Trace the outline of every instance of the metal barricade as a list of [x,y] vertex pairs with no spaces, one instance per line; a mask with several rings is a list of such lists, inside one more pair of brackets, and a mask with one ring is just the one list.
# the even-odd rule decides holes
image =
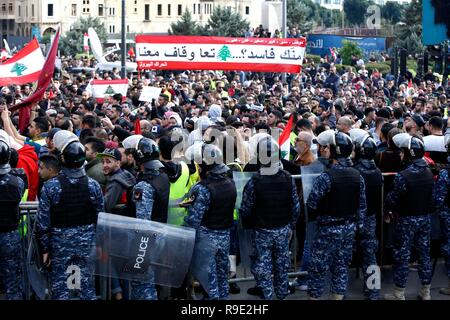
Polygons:
[[28,276],[27,263],[27,256],[28,250],[32,237],[34,231],[33,227],[36,215],[38,208],[38,201],[32,201],[30,202],[21,202],[19,206],[20,214],[20,219],[19,232],[21,236],[21,251],[23,266],[22,265],[23,282],[24,292],[26,300],[30,300],[32,294],[32,290],[30,284]]

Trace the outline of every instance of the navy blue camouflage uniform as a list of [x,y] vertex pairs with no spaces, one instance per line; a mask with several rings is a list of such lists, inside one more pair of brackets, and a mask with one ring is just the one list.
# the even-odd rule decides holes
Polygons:
[[438,208],[439,210],[441,220],[445,234],[445,241],[442,248],[446,261],[447,274],[450,280],[450,209],[446,201],[450,194],[448,191],[450,190],[450,179],[448,169],[444,169],[440,171],[440,172],[434,188],[433,197],[434,206]]
[[[291,214],[289,224],[280,227],[270,228],[254,228],[252,235],[252,246],[255,256],[252,260],[252,272],[255,277],[257,286],[262,289],[263,298],[267,300],[272,300],[274,291],[277,298],[283,300],[289,294],[288,289],[288,271],[290,263],[289,250],[289,238],[295,228],[297,220],[300,215],[300,204],[295,182],[291,178]],[[256,204],[255,180],[250,179],[244,187],[241,206],[239,210],[240,217],[243,219],[251,219],[259,212],[254,212]],[[272,283],[272,271],[275,276]]]
[[[60,201],[62,193],[62,189],[59,181],[56,177],[46,182],[42,189],[37,216],[37,220],[36,231],[37,239],[43,253],[48,253],[51,260],[51,270],[50,274],[51,286],[51,297],[55,300],[67,300],[75,296],[71,294],[77,294],[81,300],[96,300],[93,271],[94,265],[91,255],[95,245],[95,223],[73,227],[63,228],[57,228],[52,226],[51,219],[51,208],[57,206]],[[101,187],[94,179],[87,178],[90,200],[97,214],[104,211],[104,202]],[[81,179],[86,177],[85,168],[77,169],[71,169],[63,168],[60,174],[68,179],[72,185],[79,185]],[[70,290],[68,283],[72,264],[79,267],[80,275],[80,289]]]
[[[364,218],[362,228],[359,229],[360,243],[362,251],[362,267],[364,278],[364,293],[366,297],[373,300],[379,298],[379,289],[369,289],[367,286],[367,282],[370,275],[367,271],[369,266],[377,266],[377,260],[376,255],[378,248],[378,240],[376,234],[376,226],[377,212],[367,212],[367,214]],[[373,160],[362,160],[355,164],[355,168],[361,172],[372,172],[377,169]],[[377,201],[381,201],[381,194]],[[383,178],[381,175],[381,183],[383,182]]]
[[[9,300],[20,300],[24,297],[22,295],[23,289],[23,280],[22,275],[23,263],[21,255],[22,249],[19,232],[17,229],[9,232],[0,232],[0,276],[3,280],[6,291],[6,298]],[[25,185],[21,178],[17,178],[19,193],[16,198],[20,201],[25,189]],[[10,182],[10,174],[2,174],[0,177],[0,184],[6,184]],[[19,212],[17,212],[17,221],[19,221]]]
[[[208,288],[204,288],[208,296],[204,298],[212,300],[224,300],[228,299],[229,293],[228,274],[230,267],[229,257],[230,245],[230,236],[231,228],[221,229],[212,229],[202,225],[204,216],[211,204],[211,194],[208,188],[200,183],[196,183],[189,192],[189,198],[194,199],[193,203],[189,206],[187,215],[184,219],[184,225],[196,229],[196,245],[194,250],[198,250],[198,246],[201,240],[203,243],[209,242],[214,250],[210,251],[215,255],[212,257],[205,257],[205,261],[210,264],[207,269],[208,284]],[[222,176],[210,173],[208,178],[217,179],[223,179]]]
[[[362,227],[366,214],[366,210],[365,185],[364,180],[360,175],[359,191],[360,189],[359,206],[357,212],[357,216],[352,219],[347,219],[324,215],[319,215],[317,218],[318,229],[314,241],[312,245],[308,273],[308,293],[310,297],[317,299],[323,295],[324,291],[324,284],[328,270],[331,270],[331,291],[333,294],[344,295],[347,289],[348,277],[348,270],[352,257],[353,243],[357,225]],[[307,201],[306,206],[311,213],[318,209],[320,201],[331,191],[331,177],[328,172],[324,172],[314,180],[312,190]],[[352,164],[350,160],[346,160],[343,164],[340,163],[334,164],[329,168],[340,170],[350,167]]]
[[[409,263],[411,251],[411,246],[414,245],[418,256],[418,274],[421,281],[422,285],[429,285],[431,282],[432,268],[431,270],[430,251],[431,221],[430,215],[424,212],[422,215],[410,216],[412,215],[400,216],[396,219],[394,229],[394,242],[393,255],[394,259],[393,276],[394,284],[399,288],[405,288],[409,269]],[[393,189],[388,194],[385,201],[385,211],[390,211],[397,212],[400,197],[406,194],[407,188],[405,178],[400,174],[396,174],[393,184]],[[425,174],[428,167],[424,159],[419,159],[409,164],[405,170],[414,173]]]

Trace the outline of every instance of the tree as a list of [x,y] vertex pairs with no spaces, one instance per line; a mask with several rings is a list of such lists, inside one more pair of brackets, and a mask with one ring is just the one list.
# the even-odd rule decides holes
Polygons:
[[233,58],[233,56],[232,56],[228,46],[224,45],[219,51],[218,53],[218,57],[219,57],[221,61],[226,61],[227,58]]
[[351,25],[355,25],[360,26],[365,22],[365,16],[367,12],[367,8],[369,7],[369,2],[366,0],[345,0],[344,5],[343,4],[345,15],[347,20]]
[[309,32],[314,26],[314,21],[318,21],[315,18],[316,13],[315,9],[315,4],[311,2],[311,3],[306,2],[301,0],[287,0],[287,24],[289,28],[298,27],[302,33],[305,32]]
[[387,20],[392,24],[395,24],[401,21],[403,12],[403,6],[397,2],[389,1],[381,8],[381,17]]
[[422,33],[422,0],[412,0],[410,4],[405,7],[402,21],[397,33],[397,39],[395,43],[396,46],[406,48],[409,54],[419,53],[423,51],[423,46],[421,41]]
[[197,22],[193,20],[191,12],[188,10],[186,10],[178,21],[174,23],[171,23],[170,28],[168,31],[169,35],[198,35],[200,31]]
[[59,44],[60,49],[62,54],[67,56],[69,55],[74,56],[78,53],[83,52],[83,37],[85,32],[87,32],[89,27],[92,27],[97,33],[99,38],[102,43],[106,42],[107,38],[106,30],[104,24],[97,18],[88,17],[87,19],[81,18],[74,23],[71,27],[70,31],[66,32],[65,35],[61,37]]
[[207,35],[217,36],[232,37],[243,37],[246,31],[249,27],[249,22],[243,18],[239,12],[235,12],[229,7],[224,7],[218,6],[214,8],[214,9],[205,27],[199,28],[199,33]]
[[351,64],[352,56],[357,56],[355,57],[361,58],[363,55],[363,51],[358,45],[356,42],[347,40],[343,40],[342,45],[343,43],[341,50],[340,48],[339,53],[342,59],[342,64],[346,65],[350,65]]

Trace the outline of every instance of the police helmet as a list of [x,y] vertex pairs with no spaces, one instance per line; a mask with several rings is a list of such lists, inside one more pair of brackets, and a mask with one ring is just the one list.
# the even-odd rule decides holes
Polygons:
[[1,139],[0,140],[0,166],[3,165],[9,164],[10,157],[11,155],[11,151],[9,145],[5,140]]
[[330,152],[331,158],[335,159],[342,158],[346,158],[350,157],[354,147],[353,142],[349,135],[346,134],[341,132],[337,132],[334,136],[334,140],[330,145]]
[[361,143],[355,144],[355,150],[356,158],[364,159],[369,160],[373,160],[375,157],[377,149],[377,146],[374,140],[369,136],[366,136]]
[[159,148],[155,141],[152,140],[144,137],[139,140],[136,151],[133,155],[135,160],[138,164],[143,164],[149,161],[154,160],[159,160],[160,152]]
[[81,168],[84,164],[86,160],[85,147],[78,141],[72,141],[67,145],[59,156],[61,161],[62,165],[68,168]]
[[401,150],[405,156],[405,160],[412,160],[421,159],[425,153],[425,149],[423,141],[420,138],[411,136],[407,133],[401,133],[393,136],[393,141],[397,147],[401,149]]

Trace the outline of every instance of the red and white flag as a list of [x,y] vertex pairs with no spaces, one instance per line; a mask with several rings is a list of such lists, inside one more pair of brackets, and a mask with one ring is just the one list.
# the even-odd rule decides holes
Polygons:
[[[60,31],[58,30],[55,36],[50,49],[43,65],[40,72],[38,72],[37,87],[33,94],[20,103],[10,108],[9,110],[12,111],[19,109],[19,128],[22,134],[29,123],[31,108],[33,104],[38,103],[42,100],[46,91],[52,80],[54,72],[55,67],[55,63],[58,47],[59,41]],[[7,61],[9,62],[16,57],[16,56]]]
[[194,36],[162,36],[136,35],[136,59],[139,70],[234,70],[268,72],[279,72],[300,73],[306,49],[306,38],[241,38]]
[[293,119],[294,119],[293,115],[291,115],[287,124],[279,138],[278,142],[281,154],[281,157],[284,159],[289,160],[290,152],[290,135],[292,130],[293,124]]
[[97,100],[98,103],[103,103],[105,96],[112,96],[118,93],[122,94],[123,99],[126,99],[129,84],[127,79],[105,80],[95,80],[90,81],[89,87],[85,89],[91,92],[93,97]]
[[84,33],[83,42],[83,47],[85,52],[89,52],[89,47],[88,43],[89,39],[89,36],[87,32]]
[[0,61],[3,62],[7,59],[9,58],[9,56],[6,50],[6,49],[3,48],[1,51],[0,56]]
[[44,64],[45,60],[37,40],[35,39],[28,43],[25,47],[12,57],[0,64],[0,86],[11,85],[19,85],[37,81]]

